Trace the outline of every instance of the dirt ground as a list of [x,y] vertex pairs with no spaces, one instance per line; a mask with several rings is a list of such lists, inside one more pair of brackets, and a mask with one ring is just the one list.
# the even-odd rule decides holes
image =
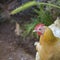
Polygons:
[[[21,42],[19,43],[20,40],[22,40],[20,39],[21,38],[15,35],[14,29],[15,30],[15,25],[10,23],[3,23],[3,24],[0,24],[0,60],[34,60],[35,59],[35,50],[33,49],[33,47],[30,46],[29,48],[25,49],[24,46],[22,43],[23,47],[21,46],[21,44],[20,44]],[[33,45],[33,43],[31,43]],[[26,46],[28,45],[26,44]],[[30,54],[31,51],[31,54]],[[28,51],[30,51],[28,52]],[[28,43],[29,44],[29,43]],[[31,48],[30,48],[31,47]],[[29,48],[30,48],[30,49]],[[31,48],[32,48],[32,49]],[[33,50],[32,49],[33,49]],[[33,51],[34,51],[34,52]],[[33,52],[33,53],[32,52]]]

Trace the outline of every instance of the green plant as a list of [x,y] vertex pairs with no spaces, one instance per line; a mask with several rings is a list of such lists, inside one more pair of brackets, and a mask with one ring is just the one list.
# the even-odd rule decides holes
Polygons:
[[53,18],[51,13],[51,9],[52,7],[58,9],[60,9],[60,6],[56,4],[53,4],[49,2],[50,3],[39,2],[33,1],[31,1],[19,7],[11,12],[12,15],[20,12],[27,9],[32,6],[38,6],[38,8],[33,10],[35,11],[35,14],[36,12],[34,19],[33,17],[31,23],[26,24],[26,30],[24,35],[28,35],[30,32],[31,34],[36,24],[41,23],[43,23],[48,26],[49,25],[53,23]]
[[26,34],[27,32],[26,36],[27,35],[31,33],[33,33],[33,30],[36,24],[42,23],[46,25],[47,26],[53,23],[53,19],[50,12],[45,10],[44,7],[45,6],[41,6],[37,9],[34,9],[34,10],[36,14],[35,13],[36,17],[32,18],[32,22],[29,24],[27,24],[26,29]]

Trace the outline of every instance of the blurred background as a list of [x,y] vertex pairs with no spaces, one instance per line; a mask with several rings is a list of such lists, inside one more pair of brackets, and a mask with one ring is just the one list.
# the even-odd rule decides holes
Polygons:
[[[35,58],[35,54],[36,50],[34,45],[35,41],[38,41],[39,37],[34,33],[32,32],[36,24],[41,23],[43,23],[47,26],[51,25],[57,18],[58,17],[60,17],[60,0],[1,0],[0,3],[0,60],[34,60]],[[45,4],[41,5],[35,3],[39,3],[37,2],[42,3],[40,2],[45,3],[47,3],[47,5],[43,5]],[[22,9],[20,8],[20,10],[17,8],[21,7],[22,7]],[[14,10],[16,9],[16,12]],[[14,14],[13,11],[14,12],[16,13]],[[53,4],[52,6],[50,5]],[[12,11],[12,14],[9,13],[11,13]],[[25,5],[26,4],[28,5]]]

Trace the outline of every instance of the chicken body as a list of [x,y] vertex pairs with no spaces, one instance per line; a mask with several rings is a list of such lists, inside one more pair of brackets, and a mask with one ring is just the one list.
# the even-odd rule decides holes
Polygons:
[[[54,35],[55,36],[59,38],[60,38],[60,19],[57,17],[56,21],[52,24],[49,26],[48,26],[52,31]],[[36,60],[40,60],[40,57],[38,51],[36,54]],[[36,47],[38,47],[38,48],[42,46],[38,43],[40,42],[36,43]]]
[[[40,38],[40,41],[38,43],[39,43],[41,48],[40,49],[37,43],[36,48],[38,53],[39,54],[37,54],[39,58],[40,56],[39,60],[60,60],[60,38],[55,37],[51,29],[49,28],[47,28],[44,33]],[[37,56],[36,55],[36,57],[37,57]]]
[[51,46],[53,45],[49,46],[42,46],[42,47],[39,51],[39,48],[37,46],[38,50],[37,50],[40,58],[38,59],[43,60],[60,60],[60,47],[58,42],[58,45],[55,45]]
[[37,46],[37,50],[39,54],[41,60],[60,60],[60,39],[54,36],[52,32],[49,28],[47,28],[44,34],[44,36],[43,34],[40,38],[41,49],[40,50]]

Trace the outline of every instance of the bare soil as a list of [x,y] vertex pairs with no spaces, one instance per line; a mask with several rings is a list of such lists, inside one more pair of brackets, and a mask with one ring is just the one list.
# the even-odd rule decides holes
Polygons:
[[7,23],[0,24],[0,60],[34,60],[35,58],[35,51],[34,47],[35,49],[34,45],[34,41],[30,40],[27,39],[27,42],[24,42],[26,41],[21,38],[23,37],[17,36],[16,36],[14,31],[15,29],[15,24],[9,22],[5,22]]

